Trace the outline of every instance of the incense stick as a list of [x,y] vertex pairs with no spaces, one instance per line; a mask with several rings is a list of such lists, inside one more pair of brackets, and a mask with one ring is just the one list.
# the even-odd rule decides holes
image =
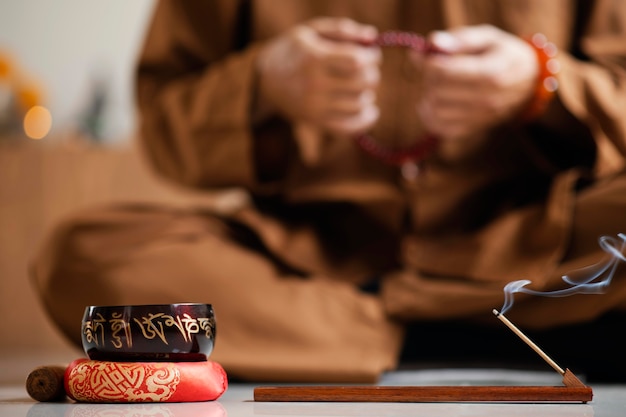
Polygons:
[[497,310],[493,308],[493,314],[515,333],[518,336],[555,370],[561,375],[564,376],[566,372],[553,360],[531,340],[523,333],[501,313]]

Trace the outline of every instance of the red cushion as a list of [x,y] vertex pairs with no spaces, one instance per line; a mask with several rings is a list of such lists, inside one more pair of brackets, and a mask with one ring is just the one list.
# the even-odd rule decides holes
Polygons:
[[65,387],[67,395],[72,399],[79,402],[104,403],[153,402],[186,402],[211,401],[220,397],[226,390],[228,385],[226,373],[220,364],[212,361],[194,362],[116,362],[78,359],[69,364],[65,373]]

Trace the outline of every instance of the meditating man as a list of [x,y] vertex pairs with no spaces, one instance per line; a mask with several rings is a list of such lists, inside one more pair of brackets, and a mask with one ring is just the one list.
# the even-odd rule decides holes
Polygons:
[[212,359],[221,363],[231,377],[250,380],[375,381],[381,373],[409,361],[485,358],[513,359],[529,350],[494,317],[491,310],[502,307],[506,283],[530,279],[526,288],[545,293],[572,286],[561,277],[613,257],[615,267],[603,293],[551,298],[517,292],[507,316],[559,360],[591,377],[624,378],[623,342],[618,341],[626,315],[626,267],[607,247],[620,252],[626,225],[626,8],[617,1],[516,1],[190,0],[158,2],[138,64],[137,87],[141,143],[155,170],[168,181],[200,190],[243,189],[248,197],[228,211],[121,206],[81,212],[59,225],[32,265],[33,279],[51,316],[67,336],[78,342],[80,319],[85,305],[196,302],[213,303],[217,319],[217,343]]

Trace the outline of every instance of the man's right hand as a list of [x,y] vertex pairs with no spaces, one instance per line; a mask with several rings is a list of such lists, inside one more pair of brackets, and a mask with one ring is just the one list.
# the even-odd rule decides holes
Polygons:
[[377,31],[374,27],[360,24],[347,18],[318,18],[293,28],[283,35],[271,40],[261,52],[258,60],[259,88],[257,99],[257,114],[266,116],[277,113],[295,122],[302,122],[338,135],[355,135],[365,131],[375,124],[379,116],[379,110],[376,101],[376,91],[380,78],[380,69],[381,49],[371,45],[377,37]]

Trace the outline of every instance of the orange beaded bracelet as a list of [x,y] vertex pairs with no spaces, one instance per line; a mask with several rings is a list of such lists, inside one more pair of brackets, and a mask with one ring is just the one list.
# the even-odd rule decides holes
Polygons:
[[544,34],[538,33],[526,40],[532,46],[536,53],[539,70],[536,87],[532,99],[522,115],[522,120],[526,122],[532,121],[543,114],[559,86],[557,74],[560,70],[560,64],[556,57],[558,50],[554,44],[548,41]]

